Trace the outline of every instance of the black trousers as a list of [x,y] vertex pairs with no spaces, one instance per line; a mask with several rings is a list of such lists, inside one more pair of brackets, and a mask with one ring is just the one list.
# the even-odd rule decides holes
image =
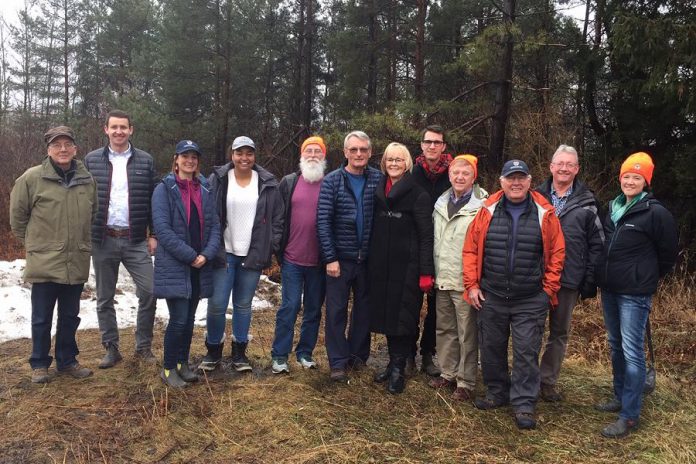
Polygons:
[[[546,319],[550,306],[548,297],[543,291],[532,297],[516,300],[511,300],[498,297],[489,292],[485,296],[485,300],[478,314],[479,344],[483,380],[487,388],[487,396],[499,403],[510,401],[514,411],[524,413],[533,413],[540,387],[539,355]],[[512,334],[513,363],[511,376],[508,365],[508,341]]]

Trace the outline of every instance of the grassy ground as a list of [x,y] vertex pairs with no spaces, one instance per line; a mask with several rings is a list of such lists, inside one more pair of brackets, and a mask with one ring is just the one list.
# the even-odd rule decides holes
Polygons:
[[[561,404],[539,403],[537,430],[521,432],[514,425],[509,408],[485,412],[475,410],[471,404],[451,401],[447,393],[431,390],[424,375],[411,378],[403,395],[393,397],[371,381],[374,370],[384,365],[385,339],[373,337],[373,358],[366,369],[352,373],[350,384],[337,386],[329,381],[322,338],[316,356],[322,365],[318,371],[302,371],[295,363],[289,376],[271,376],[269,353],[274,321],[274,311],[255,312],[252,330],[251,358],[255,368],[252,374],[240,375],[225,368],[184,391],[167,390],[160,381],[157,367],[138,364],[129,353],[133,340],[132,328],[121,332],[125,360],[112,370],[96,370],[94,377],[81,381],[58,376],[45,386],[31,384],[28,362],[30,340],[15,340],[0,345],[0,431],[0,463],[69,462],[343,463],[574,462],[601,463],[696,463],[696,383],[694,350],[696,323],[691,282],[678,281],[656,298],[653,323],[658,355],[658,383],[656,392],[645,399],[640,431],[623,440],[605,440],[597,432],[615,416],[594,411],[593,404],[609,396],[611,375],[598,302],[593,299],[576,308],[573,335],[559,383],[567,399]],[[80,362],[94,368],[102,355],[97,331],[79,331]],[[192,360],[197,362],[204,353],[202,328],[194,334]],[[163,327],[157,327],[155,353],[160,356]],[[94,306],[85,302],[83,311]]]

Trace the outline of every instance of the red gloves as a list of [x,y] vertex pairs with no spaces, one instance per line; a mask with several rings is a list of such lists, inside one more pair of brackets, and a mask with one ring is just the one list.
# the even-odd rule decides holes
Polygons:
[[421,291],[425,293],[429,293],[432,289],[433,288],[434,280],[433,276],[427,275],[421,275],[419,279],[419,286]]

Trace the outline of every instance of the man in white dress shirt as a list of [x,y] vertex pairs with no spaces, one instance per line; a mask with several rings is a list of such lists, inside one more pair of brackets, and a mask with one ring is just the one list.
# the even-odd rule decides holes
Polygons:
[[124,265],[135,282],[137,296],[139,301],[135,337],[135,356],[145,361],[156,362],[151,349],[156,302],[153,296],[153,267],[151,257],[158,243],[152,232],[151,196],[154,188],[155,176],[153,159],[151,155],[134,147],[129,141],[134,130],[129,115],[121,110],[113,110],[107,115],[104,131],[110,142],[104,147],[93,151],[86,156],[84,164],[97,182],[99,206],[96,218],[92,225],[92,258],[95,271],[97,295],[97,311],[102,343],[107,351],[98,367],[111,368],[123,358],[119,350],[119,336],[114,299],[120,263]]

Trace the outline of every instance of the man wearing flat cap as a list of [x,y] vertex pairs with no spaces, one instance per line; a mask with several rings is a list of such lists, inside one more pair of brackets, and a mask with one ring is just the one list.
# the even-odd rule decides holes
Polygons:
[[[511,404],[518,429],[531,429],[536,427],[535,407],[540,387],[539,354],[548,310],[557,304],[556,295],[560,287],[560,279],[565,256],[565,244],[560,224],[553,207],[541,194],[530,189],[532,177],[526,164],[520,160],[509,160],[504,165],[500,177],[501,189],[486,200],[468,229],[463,250],[463,276],[465,291],[464,298],[478,310],[479,344],[483,380],[487,388],[486,396],[475,401],[476,408],[487,410]],[[511,333],[512,337],[513,360],[512,375],[508,373],[508,341]]]
[[31,297],[32,307],[32,352],[29,360],[32,370],[31,382],[48,383],[52,377],[48,371],[53,359],[50,355],[53,312],[57,302],[58,313],[54,352],[58,373],[81,379],[91,375],[92,371],[78,363],[76,357],[79,352],[75,336],[79,323],[80,296],[89,273],[91,244],[90,231],[91,222],[97,208],[96,184],[82,162],[74,159],[77,149],[73,130],[66,126],[58,126],[47,131],[44,136],[48,155],[40,165],[32,167],[16,180],[10,199],[10,221],[12,232],[24,244],[26,251],[25,281],[32,283]]

